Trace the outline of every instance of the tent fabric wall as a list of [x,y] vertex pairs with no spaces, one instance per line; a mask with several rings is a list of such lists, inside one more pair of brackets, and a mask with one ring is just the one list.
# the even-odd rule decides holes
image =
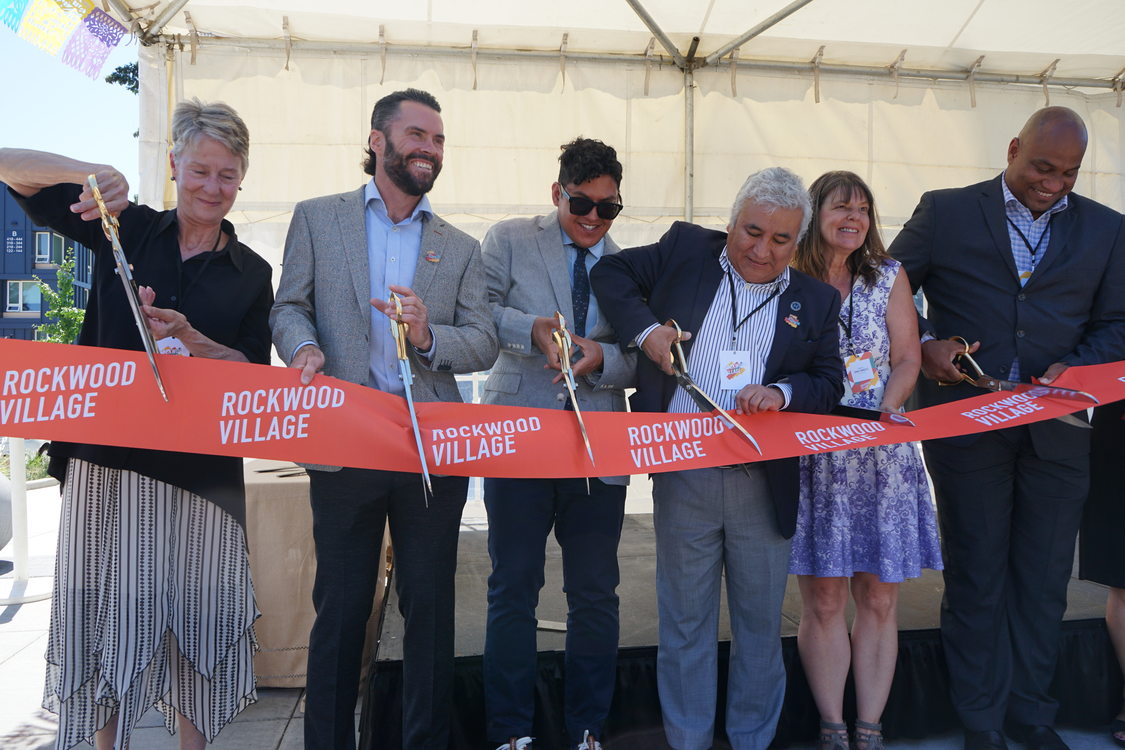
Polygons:
[[[145,47],[141,52],[141,201],[159,206],[175,199],[166,177],[168,113],[175,100],[184,97],[227,101],[245,117],[252,135],[251,166],[233,214],[241,238],[272,261],[279,262],[292,205],[308,197],[357,188],[366,178],[360,168],[372,104],[385,93],[408,86],[427,89],[441,101],[447,138],[444,169],[430,197],[438,212],[478,238],[497,220],[547,211],[559,145],[579,134],[602,139],[617,148],[625,169],[622,190],[627,208],[612,230],[623,246],[651,242],[685,212],[685,73],[670,65],[654,67],[646,80],[645,65],[591,60],[568,61],[564,76],[556,59],[478,60],[474,71],[469,56],[390,53],[384,71],[379,54],[293,49],[287,60],[283,47],[252,48],[203,43],[192,64],[190,50],[173,45]],[[811,75],[781,72],[737,75],[737,95],[732,95],[730,69],[720,66],[695,71],[690,81],[694,111],[694,219],[720,229],[726,224],[730,202],[748,173],[772,165],[790,166],[808,182],[827,169],[853,169],[873,186],[888,240],[909,216],[922,191],[985,180],[1003,170],[1008,141],[1045,98],[1039,87],[977,83],[975,108],[966,83],[901,80],[897,86],[886,78],[822,74],[818,104]],[[1085,118],[1092,137],[1076,190],[1120,210],[1125,199],[1122,157],[1123,126],[1115,95],[1054,88],[1049,100],[1075,109]]]

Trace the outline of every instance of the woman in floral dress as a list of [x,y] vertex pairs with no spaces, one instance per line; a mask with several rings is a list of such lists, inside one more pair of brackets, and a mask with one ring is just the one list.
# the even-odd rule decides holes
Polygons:
[[[857,703],[855,750],[882,749],[881,717],[889,693],[897,657],[897,600],[899,582],[920,575],[922,568],[941,569],[940,549],[929,488],[917,444],[903,443],[806,456],[801,459],[801,495],[789,572],[798,575],[803,604],[798,636],[799,653],[821,717],[820,750],[848,750],[848,733],[843,717],[843,695],[849,667],[854,675]],[[921,358],[917,322],[908,280],[897,262],[888,257],[878,232],[874,198],[864,180],[850,172],[830,172],[817,179],[809,189],[814,209],[811,227],[799,246],[794,261],[797,268],[836,287],[842,298],[839,330],[841,355],[846,369],[844,405],[894,412],[900,411],[918,376]],[[856,612],[850,639],[845,614],[850,589]]]

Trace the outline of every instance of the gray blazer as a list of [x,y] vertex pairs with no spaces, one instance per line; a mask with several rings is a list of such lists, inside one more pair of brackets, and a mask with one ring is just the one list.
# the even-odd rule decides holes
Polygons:
[[[305,341],[315,341],[325,355],[325,374],[365,386],[373,386],[370,370],[370,283],[364,211],[364,188],[354,191],[302,201],[296,205],[287,236],[281,277],[270,319],[273,342],[282,360],[289,364],[296,346]],[[415,378],[413,395],[416,401],[462,401],[454,375],[489,369],[497,355],[497,337],[489,313],[478,242],[435,215],[425,220],[412,290],[425,302],[435,343],[433,362],[428,362],[409,349]]]
[[[483,403],[556,409],[563,409],[566,402],[565,385],[550,383],[557,371],[544,369],[546,358],[533,344],[531,338],[532,325],[537,317],[551,317],[558,310],[570,321],[573,317],[570,273],[556,211],[544,216],[506,220],[492,227],[483,240],[482,250],[488,285],[488,296],[500,341],[500,354],[484,386]],[[581,411],[626,411],[624,389],[634,385],[636,353],[624,354],[607,319],[603,314],[589,338],[601,343],[604,360],[601,372],[578,379],[576,393]],[[604,255],[616,253],[620,249],[607,234]],[[603,477],[607,484],[627,484],[629,477]]]

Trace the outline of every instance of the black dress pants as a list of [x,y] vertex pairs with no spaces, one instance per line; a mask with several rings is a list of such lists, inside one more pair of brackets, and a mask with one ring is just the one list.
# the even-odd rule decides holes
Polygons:
[[982,434],[970,442],[942,440],[925,442],[925,456],[935,490],[943,546],[945,591],[941,615],[942,641],[950,675],[952,701],[966,730],[999,730],[1006,719],[1027,725],[1052,725],[1058,703],[1047,695],[1057,660],[1060,625],[1066,606],[1066,592],[1073,564],[1075,542],[1088,485],[1088,456],[1046,459],[1037,454],[1027,427],[1017,427]]
[[460,520],[466,497],[468,479],[460,477],[432,477],[434,495],[426,506],[419,474],[345,468],[336,472],[310,470],[310,493],[317,564],[313,595],[316,618],[310,635],[304,727],[306,750],[355,750],[355,712],[366,624],[370,616],[377,579],[383,568],[379,554],[385,522],[389,521],[395,556],[395,588],[405,625],[403,644],[403,746],[416,750],[447,750],[453,670],[454,609],[454,581]]

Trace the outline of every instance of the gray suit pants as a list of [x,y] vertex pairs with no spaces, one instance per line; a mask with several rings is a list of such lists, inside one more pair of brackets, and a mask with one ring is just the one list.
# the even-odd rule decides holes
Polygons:
[[748,472],[738,468],[714,468],[653,475],[654,520],[657,548],[657,586],[659,621],[658,684],[665,731],[669,744],[677,750],[706,750],[712,746],[716,710],[718,633],[721,579],[725,571],[732,633],[726,712],[727,735],[734,750],[765,750],[774,736],[785,693],[785,671],[781,655],[780,614],[787,578],[790,542],[779,534],[774,510],[763,470],[749,465]]

